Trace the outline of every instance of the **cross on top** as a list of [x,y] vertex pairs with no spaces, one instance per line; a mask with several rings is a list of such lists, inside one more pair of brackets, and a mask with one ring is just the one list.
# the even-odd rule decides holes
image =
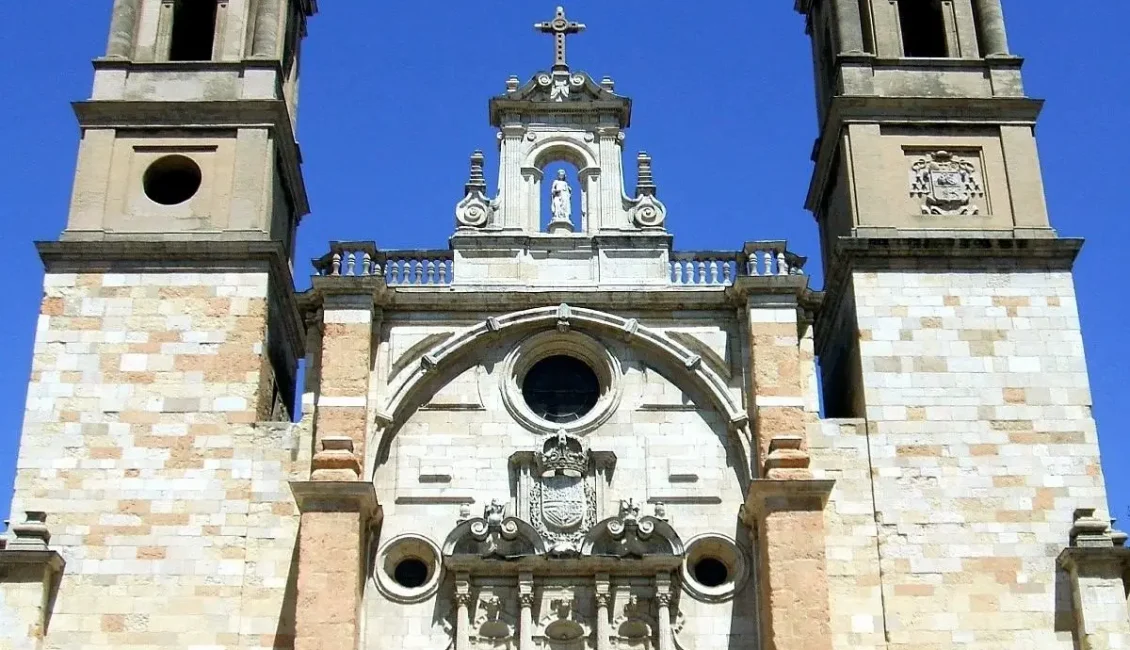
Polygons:
[[569,69],[566,60],[566,39],[568,35],[578,34],[586,29],[586,25],[568,20],[565,15],[564,7],[558,6],[556,10],[556,16],[552,21],[536,23],[534,28],[543,33],[553,34],[555,38],[555,57],[554,70],[564,70]]

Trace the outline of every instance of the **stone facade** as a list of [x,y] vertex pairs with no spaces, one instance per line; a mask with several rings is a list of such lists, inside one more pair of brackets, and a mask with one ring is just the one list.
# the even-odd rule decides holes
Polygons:
[[[632,106],[610,78],[594,79],[568,67],[567,37],[585,30],[561,9],[538,29],[554,36],[554,65],[490,101],[491,122],[499,131],[500,183],[492,192],[475,151],[448,251],[385,251],[368,242],[337,242],[315,264],[311,290],[294,293],[289,257],[306,202],[293,132],[297,101],[297,47],[317,6],[305,0],[222,0],[204,33],[174,29],[189,3],[116,0],[107,55],[96,63],[95,93],[78,108],[83,137],[68,228],[57,242],[39,244],[47,275],[19,458],[12,530],[0,543],[0,650],[32,648],[387,650],[403,648],[609,650],[613,648],[823,650],[846,648],[1121,648],[1130,642],[1125,537],[1109,525],[1071,270],[1081,242],[1059,238],[1048,222],[1033,132],[1039,103],[1024,96],[1019,60],[1009,54],[998,0],[800,0],[814,42],[822,134],[809,202],[822,233],[826,291],[810,288],[803,259],[779,241],[749,242],[734,251],[682,253],[675,250],[649,155],[638,153],[635,192],[624,187],[624,141]],[[542,184],[547,165],[564,160],[579,174]],[[304,394],[296,396],[299,358],[305,358]],[[188,120],[171,139],[166,120]],[[556,194],[548,228],[541,217]]]

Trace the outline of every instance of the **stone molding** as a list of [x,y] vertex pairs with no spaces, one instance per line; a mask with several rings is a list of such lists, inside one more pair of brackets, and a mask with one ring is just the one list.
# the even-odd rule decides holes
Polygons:
[[1057,558],[1057,566],[1068,571],[1078,568],[1093,566],[1114,568],[1121,565],[1121,571],[1130,571],[1130,547],[1112,547],[1069,547],[1064,549]]
[[775,512],[798,511],[822,511],[826,504],[835,485],[835,480],[798,480],[754,479],[750,484],[744,509],[743,518],[749,524],[752,518]]
[[46,273],[111,272],[149,273],[160,272],[249,272],[266,263],[270,279],[270,300],[281,306],[280,315],[288,346],[296,359],[305,356],[305,327],[293,287],[294,283],[287,257],[280,243],[272,241],[161,240],[151,241],[131,238],[118,240],[79,241],[73,240],[35,242]]
[[366,481],[291,481],[290,486],[299,510],[303,513],[316,512],[358,512],[366,518],[375,517],[379,520],[382,512],[373,484]]
[[301,168],[302,159],[293,125],[286,102],[280,99],[264,100],[191,101],[181,102],[125,101],[92,101],[74,102],[73,107],[81,129],[157,129],[164,128],[185,129],[184,115],[192,115],[192,129],[211,129],[268,128],[275,134],[272,139],[283,162],[280,167],[284,179],[293,192],[296,216],[300,220],[310,212],[309,200]]

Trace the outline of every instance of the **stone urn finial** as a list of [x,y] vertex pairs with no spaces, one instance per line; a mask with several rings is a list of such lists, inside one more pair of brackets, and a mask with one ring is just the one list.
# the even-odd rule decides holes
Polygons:
[[1074,522],[1070,532],[1070,543],[1073,547],[1096,548],[1109,548],[1114,546],[1109,523],[1095,516],[1096,508],[1081,508],[1074,511]]
[[7,544],[7,550],[47,550],[51,535],[46,524],[47,516],[46,512],[40,511],[26,511],[24,523],[12,525],[11,529],[13,536]]

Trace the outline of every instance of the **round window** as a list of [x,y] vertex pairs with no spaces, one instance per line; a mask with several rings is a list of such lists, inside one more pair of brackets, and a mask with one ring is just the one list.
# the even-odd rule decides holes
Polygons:
[[416,589],[426,584],[428,580],[430,570],[427,564],[423,561],[417,558],[407,558],[397,563],[394,569],[393,577],[396,582],[403,587],[410,589]]
[[191,199],[198,191],[202,182],[202,174],[198,165],[190,158],[180,155],[171,155],[158,159],[146,170],[143,180],[143,189],[148,198],[161,205],[176,205]]
[[723,585],[728,581],[729,575],[729,570],[726,564],[717,558],[707,557],[696,562],[693,567],[694,576],[697,581],[703,585],[709,587],[718,587]]
[[539,417],[552,423],[567,423],[576,421],[588,414],[596,405],[601,395],[600,382],[595,372],[584,362],[574,357],[565,355],[554,355],[538,361],[527,372],[522,382],[522,394],[528,406]]

